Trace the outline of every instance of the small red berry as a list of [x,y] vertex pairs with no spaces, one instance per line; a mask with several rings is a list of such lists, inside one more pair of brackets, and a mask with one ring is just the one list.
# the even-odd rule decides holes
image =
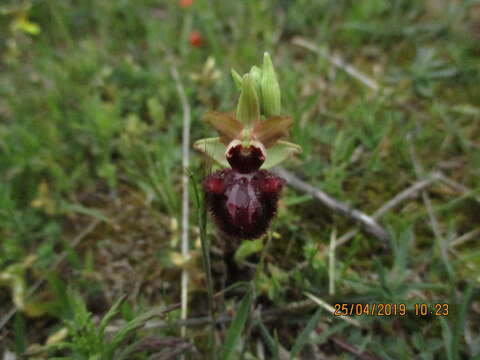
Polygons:
[[189,43],[194,47],[200,47],[202,44],[202,38],[200,32],[196,30],[193,30],[190,34]]
[[194,0],[180,0],[179,3],[180,7],[184,8],[188,8],[189,7],[193,4]]

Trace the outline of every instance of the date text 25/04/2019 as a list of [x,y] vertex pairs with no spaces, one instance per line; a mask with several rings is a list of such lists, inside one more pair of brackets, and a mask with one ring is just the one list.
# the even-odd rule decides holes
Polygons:
[[359,303],[336,303],[334,306],[334,316],[405,316],[410,313],[416,316],[420,316],[424,317],[431,316],[449,316],[449,304],[445,303],[433,303],[435,304],[422,303],[414,304],[413,308],[408,308],[406,304],[402,303],[365,303],[367,304]]

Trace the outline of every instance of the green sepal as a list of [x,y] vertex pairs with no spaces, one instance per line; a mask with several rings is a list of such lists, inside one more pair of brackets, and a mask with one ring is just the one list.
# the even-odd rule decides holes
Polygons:
[[302,148],[298,145],[287,141],[282,140],[278,140],[274,145],[266,150],[266,159],[264,163],[260,169],[268,169],[273,167],[277,165],[282,162],[289,157],[302,152]]
[[193,145],[194,149],[203,153],[223,167],[229,167],[229,163],[227,162],[225,153],[226,151],[226,147],[221,141],[219,137],[209,138],[203,139],[196,141]]

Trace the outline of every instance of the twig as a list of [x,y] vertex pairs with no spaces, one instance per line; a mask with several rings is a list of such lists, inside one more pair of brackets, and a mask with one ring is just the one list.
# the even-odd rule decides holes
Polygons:
[[[424,191],[422,191],[422,199],[426,208],[429,217],[430,223],[433,233],[438,240],[444,242],[444,238],[441,231],[439,223],[434,213],[430,198],[428,194]],[[440,248],[444,248],[441,245]]]
[[[72,249],[78,246],[81,241],[96,228],[96,226],[102,221],[98,219],[95,219],[82,231],[72,240],[70,245]],[[16,313],[18,310],[14,305],[0,321],[0,331]],[[39,278],[34,284],[27,292],[27,298],[32,297],[35,292],[42,286],[45,281],[45,278]],[[54,270],[63,262],[67,255],[67,251],[65,250],[58,257],[51,267],[50,272]]]
[[293,187],[310,195],[331,210],[349,219],[361,224],[366,231],[382,241],[387,241],[389,236],[387,232],[375,221],[375,219],[364,213],[356,209],[350,207],[346,204],[340,201],[335,199],[321,190],[310,185],[299,178],[295,175],[280,167],[278,167],[273,171],[279,176],[283,178]]
[[439,173],[432,173],[428,178],[420,180],[398,194],[388,201],[372,214],[373,219],[378,219],[401,203],[405,200],[414,196],[420,191],[427,187],[439,179]]
[[344,350],[353,354],[361,360],[378,360],[381,359],[377,356],[367,351],[363,351],[359,349],[355,346],[347,342],[342,338],[339,336],[334,335],[329,337],[331,338],[330,339],[338,346]]
[[[335,309],[329,304],[321,299],[307,292],[304,292],[304,294],[317,304],[332,314],[336,313],[335,312]],[[362,328],[363,326],[359,321],[348,316],[339,316],[339,318],[357,327]]]
[[335,291],[335,255],[336,243],[337,231],[335,227],[334,227],[330,237],[329,254],[329,294],[330,296],[334,295]]
[[452,248],[465,244],[467,242],[473,240],[471,239],[475,239],[476,236],[480,236],[480,229],[476,229],[474,230],[462,235],[451,242],[451,244],[450,244]]
[[[405,200],[412,197],[417,194],[417,193],[437,180],[439,177],[438,173],[433,173],[430,178],[418,181],[406,189],[404,190],[388,201],[372,214],[372,218],[376,220],[380,218],[385,214],[397,206]],[[340,237],[336,243],[337,247],[345,244],[357,234],[358,230],[354,229],[349,231]]]
[[[209,324],[222,324],[232,322],[233,317],[225,313],[215,317],[213,321],[211,316],[202,316],[183,320],[179,320],[174,322],[162,320],[151,320],[146,323],[144,329],[161,329],[173,326],[183,326],[190,327],[203,326]],[[251,321],[260,320],[263,322],[270,322],[297,312],[303,311],[306,309],[313,308],[317,305],[311,300],[302,300],[304,301],[295,302],[283,307],[264,311],[259,314],[256,314]],[[114,333],[120,330],[124,323],[123,321],[115,325],[109,325],[106,330],[109,333]]]
[[368,76],[364,74],[351,65],[347,64],[344,60],[339,57],[330,55],[326,49],[319,48],[311,42],[303,38],[295,37],[292,41],[293,44],[307,49],[326,59],[336,67],[344,71],[368,87],[377,92],[380,88],[379,84],[372,79]]
[[258,339],[257,338],[256,345],[256,354],[258,359],[261,360],[265,360],[265,349],[263,343]]
[[[184,258],[189,258],[189,186],[189,177],[187,171],[189,164],[190,129],[191,115],[190,107],[181,81],[177,70],[175,66],[171,66],[171,73],[175,82],[179,98],[182,105],[183,113],[182,155],[182,166],[183,170],[182,175],[182,231],[181,244],[182,254]],[[187,319],[188,293],[188,271],[184,268],[182,269],[181,286],[181,319]],[[182,327],[181,332],[183,338],[186,334],[186,328]]]
[[422,194],[422,198],[428,213],[431,228],[435,237],[437,246],[434,248],[438,249],[438,252],[445,265],[447,271],[450,276],[454,275],[453,274],[453,270],[450,264],[448,256],[447,242],[440,229],[438,221],[434,213],[430,198],[427,192],[423,190]]
[[[430,198],[426,191],[422,190],[422,198],[429,217],[430,226],[435,237],[436,241],[436,245],[435,249],[438,249],[437,252],[442,258],[449,273],[451,273],[451,268],[449,264],[448,257],[448,253],[446,245],[446,240],[442,233],[439,223],[434,213]],[[413,164],[415,173],[418,178],[422,177],[423,168],[418,159],[414,146],[412,139],[412,134],[408,132],[406,139],[408,144],[411,160]]]
[[[439,179],[443,182],[448,185],[452,188],[462,193],[470,193],[474,191],[470,189],[462,184],[459,183],[449,178],[442,173],[439,173]],[[475,196],[474,199],[478,202],[480,203],[480,196]]]

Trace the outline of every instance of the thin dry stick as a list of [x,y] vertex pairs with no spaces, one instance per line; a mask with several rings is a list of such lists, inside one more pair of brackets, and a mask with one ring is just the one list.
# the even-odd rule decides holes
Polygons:
[[330,341],[331,340],[338,346],[344,350],[353,354],[359,359],[362,360],[380,360],[380,358],[376,355],[370,352],[362,350],[351,344],[341,337],[336,335],[329,337]]
[[434,213],[430,198],[426,191],[422,191],[422,199],[427,210],[428,216],[429,216],[430,226],[432,230],[435,237],[439,243],[438,248],[441,255],[446,261],[448,257],[445,244],[447,243],[443,235],[438,221]]
[[[436,244],[435,248],[439,253],[446,265],[448,266],[448,255],[446,243],[446,240],[441,231],[439,223],[434,213],[430,198],[426,191],[422,190],[422,198],[429,217],[431,227],[436,240]],[[409,148],[410,155],[414,168],[417,177],[420,178],[423,172],[423,168],[418,159],[414,146],[412,139],[412,134],[410,133],[406,137]]]
[[471,231],[460,236],[451,242],[451,248],[457,247],[466,243],[474,239],[478,236],[480,236],[480,229],[476,229],[472,231]]
[[[404,190],[388,201],[372,214],[372,218],[376,220],[380,218],[385,214],[397,206],[405,200],[414,196],[420,191],[434,182],[438,180],[439,176],[438,173],[433,173],[430,178],[419,181],[415,183],[411,186]],[[346,243],[351,239],[358,233],[358,229],[354,229],[349,231],[340,237],[336,243],[337,247],[342,245]]]
[[438,180],[439,180],[439,173],[434,172],[427,179],[420,180],[398,194],[388,201],[377,210],[373,213],[372,217],[376,219],[382,217],[386,213],[401,203],[405,200],[414,196],[420,191],[427,187]]
[[[188,236],[189,224],[189,177],[187,171],[189,164],[190,129],[191,115],[190,107],[181,81],[177,70],[175,66],[171,66],[171,73],[175,82],[179,98],[182,105],[183,113],[182,155],[182,166],[183,170],[182,175],[182,239],[181,244],[182,254],[184,258],[189,258],[189,240]],[[181,286],[181,319],[187,319],[188,293],[188,271],[184,268],[182,269]],[[186,327],[182,327],[181,332],[183,338],[186,334]]]
[[278,167],[273,171],[279,176],[285,179],[292,187],[302,191],[310,195],[334,212],[335,212],[351,220],[360,223],[365,230],[366,231],[382,241],[388,241],[388,234],[375,220],[375,219],[364,213],[356,209],[350,207],[346,204],[332,197],[319,189],[314,187],[303,181],[295,175],[280,167]]
[[330,237],[329,256],[329,295],[334,295],[335,291],[335,256],[336,242],[337,232],[336,227],[334,227]]
[[[209,324],[222,324],[231,322],[234,317],[226,313],[225,313],[213,318],[212,315],[186,319],[173,322],[165,320],[149,320],[144,327],[146,329],[161,329],[174,326],[185,326],[190,327],[203,326]],[[284,318],[289,315],[294,316],[297,312],[301,312],[311,308],[316,307],[316,303],[311,300],[302,300],[302,301],[291,303],[283,307],[264,311],[255,314],[252,321],[259,320],[263,322],[269,322],[274,321],[280,318]],[[122,321],[115,325],[109,325],[106,330],[109,333],[113,333],[118,332],[126,323]],[[176,308],[180,307],[181,304],[175,304]],[[218,292],[215,296],[219,296]]]
[[[329,304],[323,300],[307,292],[304,292],[304,294],[317,304],[328,311],[329,312],[333,315],[335,313],[335,309]],[[357,327],[362,328],[363,324],[356,319],[352,317],[346,316],[340,316],[339,318]]]
[[[455,189],[466,192],[470,192],[472,191],[460,184],[454,182],[440,172],[434,172],[428,176],[428,178],[418,181],[408,188],[404,190],[388,201],[372,214],[372,218],[376,220],[380,218],[385,214],[397,206],[404,201],[414,196],[424,189],[437,181],[441,181]],[[339,238],[336,244],[338,246],[345,244],[359,232],[355,229],[346,233]],[[460,190],[460,186],[464,189]]]
[[[463,194],[466,193],[471,193],[474,191],[467,187],[449,178],[443,174],[439,172],[439,179],[447,185],[448,185],[455,190],[458,191]],[[478,202],[480,203],[480,196],[475,196],[474,199]]]
[[313,52],[326,59],[335,66],[340,69],[344,71],[353,77],[361,82],[368,87],[375,91],[379,91],[380,87],[375,81],[368,76],[364,74],[351,65],[346,63],[339,57],[330,55],[326,49],[319,48],[311,42],[303,38],[295,37],[292,41],[293,44],[307,49]]
[[[83,239],[94,230],[101,220],[95,219],[82,231],[71,241],[70,245],[72,249],[76,248]],[[0,321],[0,330],[8,323],[10,319],[14,316],[18,309],[16,307],[12,307]],[[27,292],[27,298],[32,297],[35,292],[42,286],[45,281],[45,278],[39,278],[34,284]],[[50,272],[54,270],[63,262],[67,255],[67,251],[63,251],[58,257],[51,267]]]

